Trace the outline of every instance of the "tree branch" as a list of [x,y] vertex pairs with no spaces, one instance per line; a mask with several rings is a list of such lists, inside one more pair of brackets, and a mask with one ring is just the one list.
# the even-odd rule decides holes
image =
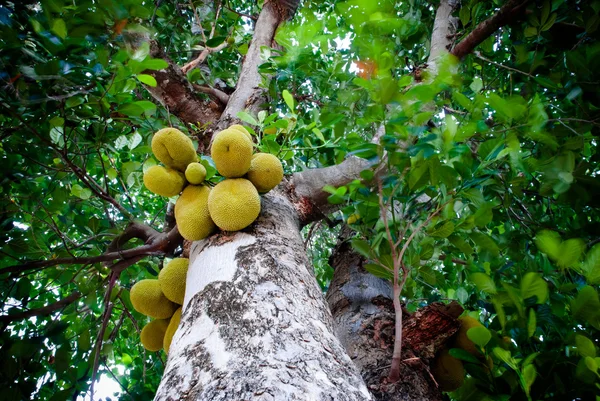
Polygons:
[[460,42],[455,46],[451,53],[455,56],[461,59],[472,52],[474,48],[484,41],[498,29],[503,26],[508,24],[520,15],[524,10],[528,0],[509,0],[496,14],[482,22]]
[[22,320],[32,317],[37,316],[47,316],[71,304],[81,298],[82,294],[78,291],[75,291],[68,296],[60,300],[50,304],[43,307],[32,309],[25,311],[14,313],[10,313],[14,308],[10,309],[8,315],[0,315],[0,323],[9,323],[13,321]]

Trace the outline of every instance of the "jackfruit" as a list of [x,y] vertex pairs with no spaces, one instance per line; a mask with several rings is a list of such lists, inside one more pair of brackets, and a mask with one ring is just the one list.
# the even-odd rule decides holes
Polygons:
[[246,128],[245,129],[242,125],[236,124],[229,127],[229,129],[232,129],[237,130],[243,133],[252,141],[252,137],[250,133],[248,132]]
[[431,372],[439,386],[441,391],[450,392],[454,391],[461,387],[464,381],[464,377],[465,373],[463,364],[460,360],[450,355],[448,349],[444,349],[439,352],[435,359],[431,368]]
[[165,128],[156,132],[152,139],[151,147],[154,154],[158,160],[168,167],[184,172],[189,164],[197,161],[197,154],[191,139],[180,131],[174,128]]
[[166,331],[169,324],[169,319],[159,319],[157,320],[153,320],[147,324],[143,327],[140,334],[140,338],[141,342],[145,349],[152,352],[157,351],[163,348],[163,344]]
[[157,319],[166,319],[171,317],[178,306],[166,298],[161,289],[158,280],[154,279],[145,279],[137,282],[130,290],[130,300],[135,310],[147,316]]
[[174,212],[178,228],[181,235],[186,239],[190,241],[196,241],[207,237],[214,231],[216,227],[210,216],[208,206],[208,199],[211,192],[210,188],[205,186],[200,186],[188,185],[183,191],[176,203]]
[[246,179],[240,178],[235,179],[227,179],[217,184],[210,193],[208,200],[208,208],[212,219],[219,228],[226,231],[238,231],[250,225],[258,217],[261,207],[260,200],[260,196],[252,183]]
[[457,319],[460,321],[461,325],[458,331],[454,340],[454,348],[460,348],[468,352],[477,357],[481,357],[482,355],[475,344],[468,338],[467,334],[468,330],[474,327],[478,327],[483,326],[478,320],[473,318],[469,316],[464,316]]
[[172,340],[181,320],[182,310],[180,306],[175,312],[171,318],[167,329],[164,337],[163,346],[164,351],[168,354]]
[[144,175],[143,178],[144,183],[147,189],[156,194],[167,197],[171,197],[179,194],[184,187],[186,182],[183,174],[176,170],[157,165],[156,165],[149,168]]
[[201,163],[193,162],[195,163],[190,163],[187,167],[185,171],[185,177],[190,184],[197,185],[203,182],[205,178],[207,173],[205,168]]
[[353,224],[357,222],[360,218],[360,214],[355,213],[351,215],[350,215],[347,220],[347,224]]
[[283,177],[283,168],[281,163],[277,157],[271,154],[265,153],[258,153],[252,156],[250,171],[247,172],[247,177],[257,189],[261,193],[265,193],[269,191],[279,184]]
[[216,134],[211,147],[211,156],[219,173],[223,176],[230,178],[241,177],[248,172],[250,168],[253,149],[253,145],[250,139],[243,133],[235,129],[226,129]]
[[177,258],[170,261],[160,272],[158,278],[161,290],[169,300],[177,304],[182,305],[184,300],[185,293],[186,279],[189,263],[189,259],[185,258]]

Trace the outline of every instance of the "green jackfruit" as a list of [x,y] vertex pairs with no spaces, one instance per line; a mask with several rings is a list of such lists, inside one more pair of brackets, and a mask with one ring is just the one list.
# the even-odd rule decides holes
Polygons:
[[177,224],[180,234],[186,239],[190,241],[196,241],[207,237],[214,231],[216,227],[209,214],[208,203],[208,199],[211,192],[210,188],[205,186],[200,186],[188,185],[177,200],[174,211]]
[[162,291],[169,300],[177,304],[182,305],[184,300],[185,293],[186,279],[189,263],[189,259],[185,258],[177,258],[170,261],[159,273],[158,280]]
[[235,179],[227,179],[217,184],[210,193],[208,200],[208,208],[212,219],[221,230],[230,231],[238,231],[248,226],[253,223],[260,213],[261,206],[260,201],[260,196],[252,183],[246,179],[240,178]]
[[188,164],[192,163],[197,161],[197,154],[191,139],[180,131],[174,128],[164,128],[155,133],[152,139],[151,147],[155,157],[168,167],[184,172]]
[[250,139],[243,133],[235,129],[226,129],[216,134],[211,147],[211,156],[219,173],[223,176],[230,178],[241,177],[247,173],[250,168],[253,149],[253,145]]
[[477,357],[483,356],[474,343],[468,338],[467,334],[468,330],[472,328],[477,327],[483,326],[478,320],[473,318],[469,316],[464,316],[457,319],[460,321],[461,325],[455,337],[454,342],[454,348],[460,348],[468,352]]
[[456,390],[461,387],[464,381],[464,377],[465,373],[463,364],[460,360],[451,356],[448,349],[444,349],[439,352],[435,359],[431,368],[431,372],[439,386],[440,390],[447,392],[451,392]]
[[166,319],[171,317],[178,306],[168,299],[167,299],[160,288],[159,280],[153,279],[145,279],[137,282],[130,290],[130,300],[135,310],[147,316],[157,319]]
[[242,125],[236,124],[229,127],[229,129],[232,129],[237,130],[243,133],[252,141],[252,137],[250,133],[248,132],[246,128],[245,129]]
[[271,154],[265,153],[258,153],[252,156],[250,171],[247,172],[247,177],[257,189],[261,193],[265,193],[269,191],[279,184],[283,177],[283,168],[281,163],[277,157]]
[[205,167],[201,164],[196,162],[194,163],[190,163],[187,167],[185,171],[185,177],[190,184],[197,185],[203,182],[205,178],[207,173]]
[[169,324],[169,319],[160,319],[158,320],[153,320],[147,324],[143,327],[140,334],[140,338],[141,342],[145,349],[152,352],[157,351],[163,348],[163,344],[166,331]]
[[149,168],[144,175],[143,178],[144,183],[147,189],[156,194],[161,196],[170,197],[177,195],[182,191],[186,183],[184,175],[180,172],[176,170],[157,165],[156,165]]
[[168,354],[172,340],[174,335],[177,330],[181,320],[182,313],[182,309],[180,306],[175,312],[171,318],[167,329],[164,338],[163,345],[164,351]]

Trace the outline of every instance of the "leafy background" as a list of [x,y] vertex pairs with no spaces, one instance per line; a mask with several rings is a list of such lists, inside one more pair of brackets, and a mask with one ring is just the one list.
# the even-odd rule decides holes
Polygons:
[[[385,154],[386,172],[379,188],[357,181],[343,188],[329,188],[331,202],[342,205],[342,211],[304,230],[320,284],[326,289],[333,272],[327,261],[341,225],[347,221],[356,232],[352,245],[372,262],[367,267],[374,274],[390,279],[392,248],[381,217],[381,202],[392,210],[388,225],[394,241],[430,218],[408,246],[403,260],[410,272],[402,295],[410,310],[436,300],[457,299],[490,330],[476,340],[495,363],[490,371],[465,359],[470,378],[451,398],[463,400],[506,399],[592,399],[599,396],[597,344],[600,325],[600,229],[597,137],[600,123],[600,83],[599,1],[532,1],[526,17],[496,32],[460,63],[445,59],[436,78],[428,77],[426,62],[436,2],[352,0],[341,2],[308,1],[276,35],[281,49],[263,49],[264,63],[260,67],[271,100],[264,113],[239,115],[258,137],[261,149],[282,158],[287,173],[336,164],[349,155],[375,160]],[[174,2],[48,0],[37,2],[15,2],[0,6],[0,158],[0,269],[33,260],[100,255],[132,219],[163,229],[167,200],[151,195],[142,185],[143,171],[156,163],[148,145],[155,130],[172,124],[192,135],[202,135],[204,126],[184,124],[152,100],[144,86],[155,84],[145,71],[165,68],[165,61],[151,58],[147,45],[134,50],[127,46],[127,35],[147,28],[172,60],[181,66],[198,55],[203,45],[215,47],[227,40],[228,46],[188,73],[190,82],[232,92],[252,33],[252,20],[239,14],[258,14],[259,5],[229,0],[217,18],[214,4]],[[0,322],[0,391],[7,400],[36,399],[64,400],[81,398],[89,389],[106,296],[115,303],[101,343],[99,374],[119,382],[121,399],[151,398],[160,380],[166,356],[143,351],[137,334],[147,319],[132,309],[127,291],[135,281],[156,276],[163,261],[152,256],[124,271],[116,288],[105,295],[110,271],[101,264],[63,265],[14,273],[1,272],[1,308],[5,315],[42,307],[79,291],[81,299],[48,316]],[[457,41],[492,14],[502,2],[467,0],[458,12]],[[204,44],[193,11],[197,11],[207,32],[215,21],[215,36]],[[370,142],[380,125],[386,128],[380,146]]]

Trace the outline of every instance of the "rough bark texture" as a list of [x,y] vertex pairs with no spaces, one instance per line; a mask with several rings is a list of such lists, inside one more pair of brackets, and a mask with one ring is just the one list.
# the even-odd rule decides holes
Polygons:
[[213,236],[207,240],[194,243],[191,253],[182,321],[172,343],[164,375],[155,400],[368,400],[370,395],[359,373],[335,335],[331,316],[306,255],[299,230],[300,222],[292,204],[282,193],[264,196],[261,215],[251,227],[241,232]]
[[459,325],[455,319],[462,313],[462,308],[457,304],[432,304],[410,315],[406,311],[403,327],[403,349],[400,381],[390,384],[386,382],[393,350],[394,332],[394,311],[391,298],[391,282],[375,277],[363,268],[364,258],[352,250],[351,246],[347,239],[351,233],[346,227],[330,259],[330,264],[335,270],[334,278],[327,293],[327,300],[331,309],[336,327],[336,334],[359,369],[375,399],[380,400],[442,400],[442,395],[428,370],[435,354],[457,330]]

